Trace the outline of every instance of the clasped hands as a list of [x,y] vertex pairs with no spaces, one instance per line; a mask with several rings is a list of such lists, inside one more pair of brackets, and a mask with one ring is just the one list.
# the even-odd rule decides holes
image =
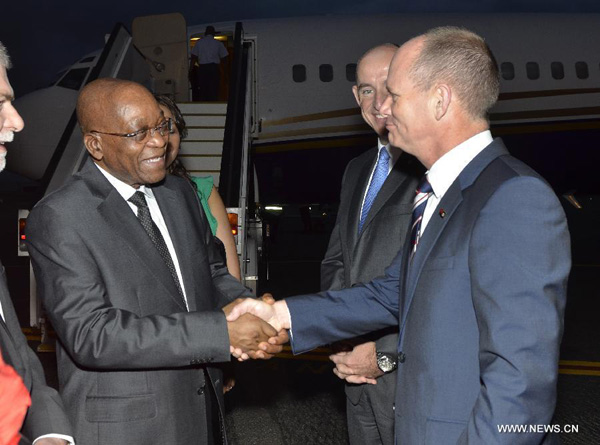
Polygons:
[[289,314],[287,310],[287,306],[284,301],[275,302],[271,294],[265,294],[259,299],[237,299],[223,308],[227,321],[230,343],[230,350],[232,355],[242,361],[249,359],[269,359],[282,350],[282,345],[289,341],[287,330],[289,326]]

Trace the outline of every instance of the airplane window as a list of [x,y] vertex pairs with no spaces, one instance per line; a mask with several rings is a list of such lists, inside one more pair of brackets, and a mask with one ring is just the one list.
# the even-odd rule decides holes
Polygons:
[[553,78],[559,80],[564,78],[564,67],[562,63],[560,62],[552,62],[551,65],[551,73]]
[[72,69],[58,82],[57,86],[63,87],[69,89],[75,90],[79,90],[82,84],[86,77],[89,68],[75,68],[77,69]]
[[306,69],[305,65],[297,64],[298,65],[293,65],[292,70],[292,74],[294,82],[298,83],[305,82],[306,80]]
[[515,76],[514,67],[513,63],[507,62],[503,62],[500,67],[502,76],[503,79],[508,80],[513,80]]
[[575,66],[576,74],[579,79],[586,79],[589,77],[589,73],[588,66],[586,62],[580,61],[581,62],[576,62]]
[[322,82],[331,82],[333,79],[333,69],[332,65],[328,64],[323,64],[319,66],[319,77]]
[[527,62],[526,65],[526,70],[528,79],[533,80],[538,80],[540,76],[540,72],[538,63],[534,62]]
[[346,64],[346,79],[350,82],[355,83],[356,81],[356,69],[357,65],[354,63],[350,64]]

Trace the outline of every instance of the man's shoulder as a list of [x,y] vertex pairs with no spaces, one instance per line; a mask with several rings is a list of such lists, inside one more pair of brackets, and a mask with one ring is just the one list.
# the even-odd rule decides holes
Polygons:
[[373,164],[377,156],[378,151],[378,147],[374,147],[369,149],[363,153],[351,159],[348,163],[346,167],[346,175],[353,173],[365,166],[365,164]]
[[68,208],[75,207],[81,209],[81,203],[86,201],[85,198],[86,195],[92,195],[90,189],[81,176],[75,175],[68,179],[66,183],[58,189],[45,196],[35,205],[34,210],[46,206],[68,209]]

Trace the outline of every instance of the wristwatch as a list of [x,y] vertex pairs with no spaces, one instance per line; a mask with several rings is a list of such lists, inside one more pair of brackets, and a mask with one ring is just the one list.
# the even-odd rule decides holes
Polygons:
[[382,372],[387,373],[394,371],[397,367],[397,357],[393,354],[381,352],[376,352],[377,359],[377,363],[378,367]]

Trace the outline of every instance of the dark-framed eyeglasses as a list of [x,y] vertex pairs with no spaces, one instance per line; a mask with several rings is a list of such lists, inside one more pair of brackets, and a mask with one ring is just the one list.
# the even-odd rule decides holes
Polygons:
[[158,132],[161,136],[165,136],[173,132],[173,122],[171,118],[168,118],[160,123],[159,125],[153,128],[143,128],[134,132],[128,133],[118,133],[104,132],[93,130],[89,131],[92,133],[102,134],[126,138],[132,138],[136,143],[140,143],[145,142],[148,138],[153,136],[155,132]]

